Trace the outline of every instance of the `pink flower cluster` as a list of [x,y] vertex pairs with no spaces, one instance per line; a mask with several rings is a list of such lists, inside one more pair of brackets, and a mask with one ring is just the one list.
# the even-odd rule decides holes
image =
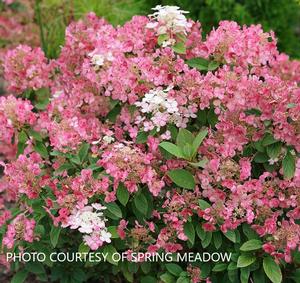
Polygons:
[[13,221],[11,224],[9,224],[6,232],[4,236],[2,241],[2,245],[7,247],[8,249],[12,249],[14,246],[14,242],[22,240],[30,243],[34,241],[34,236],[35,220],[26,218],[24,215],[18,215]]
[[8,90],[13,92],[17,94],[21,93],[27,89],[31,89],[35,90],[39,89],[43,87],[48,87],[50,84],[49,75],[50,77],[50,69],[46,58],[44,54],[40,48],[36,48],[32,49],[31,47],[24,45],[20,45],[15,49],[7,51],[6,57],[4,63],[4,68],[5,78],[9,83]]
[[[148,192],[153,204],[153,212],[143,224],[123,218],[117,230],[121,239],[128,239],[128,249],[155,251],[162,249],[172,252],[183,250],[188,239],[183,228],[193,216],[205,231],[220,230],[224,233],[245,224],[250,225],[264,241],[264,250],[276,257],[291,261],[291,251],[299,249],[300,189],[300,113],[299,62],[291,61],[277,50],[275,34],[263,32],[260,26],[241,27],[235,22],[224,21],[203,39],[200,24],[184,20],[178,9],[170,10],[172,17],[165,17],[166,10],[161,9],[151,18],[137,16],[123,26],[115,28],[92,13],[67,28],[65,44],[58,59],[49,63],[40,49],[21,46],[8,52],[5,62],[5,75],[13,92],[20,94],[27,89],[49,88],[52,96],[46,110],[37,111],[28,101],[11,97],[0,99],[0,139],[10,144],[14,134],[25,126],[30,126],[41,133],[46,147],[52,155],[44,160],[28,146],[18,158],[5,165],[5,188],[30,199],[39,198],[44,190],[49,194],[44,205],[55,224],[83,232],[86,244],[95,249],[110,241],[101,212],[94,211],[94,198],[104,203],[116,202],[118,186],[123,183],[132,199],[141,188]],[[208,134],[195,156],[196,161],[208,159],[205,168],[196,167],[181,158],[163,155],[159,148],[159,141],[172,138],[179,128],[189,127],[196,135],[203,125],[199,121],[209,127]],[[256,152],[263,153],[261,141],[267,135],[282,145],[274,158],[268,157],[258,174],[254,172]],[[176,187],[167,174],[169,169],[187,169],[195,178],[195,190],[189,191]],[[295,176],[285,180],[281,164],[288,150],[296,161]],[[188,60],[199,57],[216,65],[215,69],[201,72],[196,68],[191,68]],[[88,158],[78,159],[77,154],[85,143],[89,145]],[[173,36],[170,42],[159,44],[159,37],[165,33]],[[177,40],[184,40],[184,52],[176,50]],[[9,239],[15,239],[14,225],[9,227]],[[199,206],[199,199],[205,199],[209,205],[205,208]],[[190,269],[191,276],[198,276],[199,270]],[[245,153],[250,147],[255,152]],[[131,242],[139,243],[132,248]],[[216,123],[209,123],[214,118]]]
[[11,95],[7,97],[0,97],[0,142],[5,142],[3,143],[11,144],[13,136],[17,133],[17,131],[22,129],[26,125],[32,126],[36,121],[36,115],[32,111],[33,107],[30,101],[24,100],[20,98],[16,98]]

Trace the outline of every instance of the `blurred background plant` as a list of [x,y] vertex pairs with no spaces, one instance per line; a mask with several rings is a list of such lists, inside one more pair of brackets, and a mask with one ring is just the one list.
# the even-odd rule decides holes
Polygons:
[[[202,25],[204,34],[216,26],[220,20],[234,20],[241,24],[256,24],[261,23],[265,31],[274,30],[278,38],[278,44],[280,51],[284,52],[295,58],[299,58],[300,50],[300,0],[15,0],[14,3],[5,6],[12,7],[14,16],[27,10],[29,14],[27,21],[33,21],[40,26],[41,44],[49,59],[57,57],[60,51],[60,45],[63,45],[65,28],[73,20],[77,20],[87,13],[93,11],[99,16],[104,17],[114,25],[122,24],[134,15],[146,15],[151,13],[151,8],[157,5],[176,5],[190,12],[189,16],[195,20],[199,20]],[[6,44],[6,40],[1,34],[1,47]],[[34,27],[30,33],[37,33]],[[32,18],[32,10],[35,14]],[[2,18],[3,10],[0,14]]]

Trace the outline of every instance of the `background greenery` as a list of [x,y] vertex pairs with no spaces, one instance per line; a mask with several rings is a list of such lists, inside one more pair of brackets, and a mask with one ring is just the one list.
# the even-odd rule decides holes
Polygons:
[[136,14],[145,15],[151,13],[151,8],[158,4],[167,5],[176,5],[190,12],[189,16],[195,20],[200,20],[205,34],[216,26],[220,20],[234,20],[241,24],[256,24],[261,23],[265,31],[274,30],[278,38],[278,44],[280,51],[284,52],[290,55],[294,58],[300,58],[300,5],[298,0],[160,0],[53,0],[38,0],[36,3],[36,17],[42,26],[43,38],[43,45],[46,52],[49,57],[56,57],[60,50],[59,46],[63,44],[64,34],[64,30],[71,20],[80,18],[89,11],[93,11],[99,16],[103,16],[110,22],[115,25],[122,24]]

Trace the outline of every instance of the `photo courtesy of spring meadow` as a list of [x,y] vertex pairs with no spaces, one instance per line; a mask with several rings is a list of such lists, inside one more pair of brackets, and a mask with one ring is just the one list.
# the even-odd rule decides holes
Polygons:
[[0,0],[0,283],[300,283],[300,0]]

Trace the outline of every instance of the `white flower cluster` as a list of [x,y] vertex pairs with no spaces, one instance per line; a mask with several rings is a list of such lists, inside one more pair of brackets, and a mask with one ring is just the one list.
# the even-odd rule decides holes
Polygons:
[[184,14],[189,12],[181,10],[180,9],[179,7],[175,6],[165,6],[157,5],[153,10],[158,11],[149,16],[150,18],[154,20],[154,21],[148,24],[147,23],[147,28],[154,28],[158,27],[157,33],[160,35],[161,34],[166,34],[169,30],[173,33],[182,33],[186,34],[186,32],[190,30],[191,24],[187,20]]
[[189,118],[195,118],[196,116],[193,110],[194,108],[193,106],[185,107],[179,106],[176,100],[168,95],[169,91],[173,88],[170,86],[166,89],[157,89],[151,90],[147,93],[145,95],[141,102],[136,102],[135,105],[141,108],[141,113],[152,113],[150,120],[143,116],[138,116],[136,121],[137,125],[143,123],[144,127],[144,131],[149,131],[157,127],[157,131],[159,132],[161,127],[165,126],[169,123],[174,123],[177,127],[184,128],[186,127]]
[[106,62],[112,62],[114,58],[111,52],[109,52],[106,54],[98,54],[94,52],[88,54],[91,59],[91,63],[96,71],[100,69],[105,63]]
[[77,229],[82,233],[87,235],[84,236],[84,240],[88,246],[95,250],[99,247],[105,242],[110,243],[111,241],[111,233],[109,233],[105,225],[106,219],[102,211],[107,208],[97,203],[95,203],[90,206],[86,206],[80,209],[75,209],[69,217],[67,223],[63,224],[62,227],[69,227],[72,229]]

